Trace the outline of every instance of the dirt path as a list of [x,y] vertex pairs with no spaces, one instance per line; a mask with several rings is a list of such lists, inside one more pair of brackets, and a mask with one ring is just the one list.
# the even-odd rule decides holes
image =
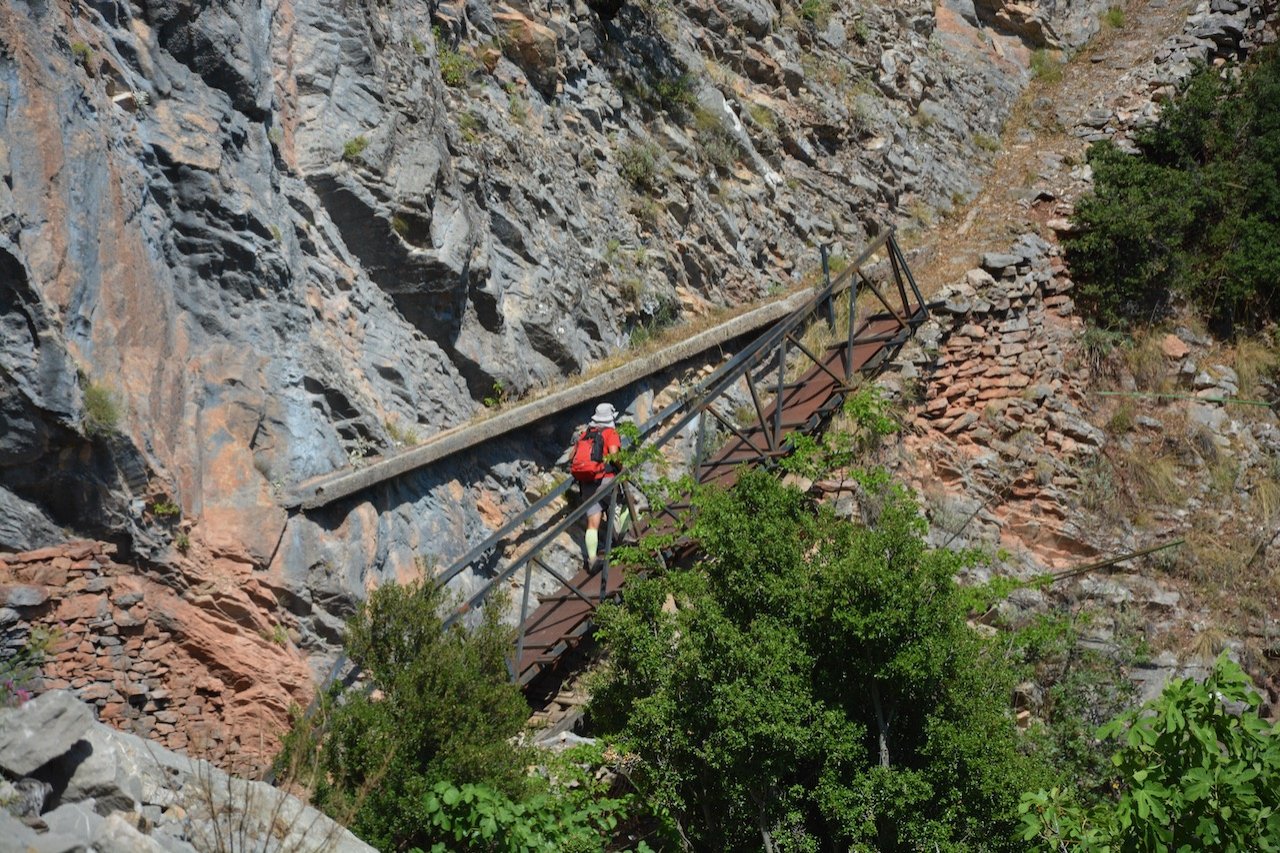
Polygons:
[[1062,66],[1060,80],[1037,79],[1032,83],[1008,122],[991,171],[980,194],[921,238],[920,243],[932,250],[916,273],[927,295],[960,278],[987,251],[1004,251],[1017,235],[1038,230],[1047,240],[1053,235],[1044,222],[1053,215],[1054,202],[1031,206],[1041,188],[1058,193],[1062,177],[1075,164],[1083,163],[1088,143],[1073,133],[1089,110],[1121,103],[1131,94],[1125,72],[1150,62],[1158,45],[1180,31],[1196,0],[1131,0],[1123,5],[1124,26],[1103,28],[1093,41]]

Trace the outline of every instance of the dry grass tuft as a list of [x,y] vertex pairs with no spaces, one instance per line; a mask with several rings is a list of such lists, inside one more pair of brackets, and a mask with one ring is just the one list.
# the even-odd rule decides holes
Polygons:
[[1239,396],[1244,399],[1260,399],[1264,393],[1261,381],[1275,376],[1280,368],[1280,355],[1271,346],[1259,339],[1243,339],[1236,343],[1232,364],[1239,380]]
[[1167,391],[1169,385],[1168,366],[1160,344],[1160,336],[1151,329],[1134,335],[1131,345],[1124,350],[1124,361],[1133,378],[1138,389],[1148,391]]
[[1135,455],[1126,460],[1124,471],[1127,478],[1141,502],[1145,505],[1167,506],[1182,503],[1185,498],[1183,485],[1178,475],[1178,466],[1175,460],[1168,456],[1151,459],[1143,459]]

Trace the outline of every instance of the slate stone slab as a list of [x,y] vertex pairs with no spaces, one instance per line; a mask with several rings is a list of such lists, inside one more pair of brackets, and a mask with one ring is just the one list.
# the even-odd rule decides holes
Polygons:
[[85,735],[94,721],[89,708],[76,700],[70,693],[55,691],[40,696],[15,709],[10,709],[0,712],[0,768],[14,777],[27,776],[48,762],[66,753],[73,744]]

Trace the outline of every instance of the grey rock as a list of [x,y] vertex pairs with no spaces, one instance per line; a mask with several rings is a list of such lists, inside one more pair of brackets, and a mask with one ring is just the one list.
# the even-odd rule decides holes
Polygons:
[[48,594],[43,588],[25,585],[17,585],[2,588],[5,606],[12,608],[27,608],[34,607],[44,604],[48,599]]
[[72,801],[95,799],[97,809],[104,815],[117,810],[133,810],[142,799],[143,789],[139,779],[142,773],[137,753],[122,746],[121,735],[105,726],[96,725],[84,734],[59,760],[60,770],[69,772],[63,797]]
[[0,808],[12,815],[19,818],[35,817],[40,815],[53,789],[49,783],[29,777],[25,777],[12,782],[0,779]]
[[53,546],[66,538],[39,506],[16,495],[0,484],[0,549],[23,551]]
[[126,819],[124,815],[118,812],[110,815],[102,822],[92,838],[92,844],[97,853],[166,853],[166,847],[158,840],[142,833]]
[[1065,435],[1079,442],[1098,447],[1104,445],[1106,441],[1105,433],[1082,418],[1065,412],[1050,412],[1049,417],[1050,422]]
[[3,809],[0,809],[0,838],[4,839],[5,849],[17,851],[25,851],[34,847],[37,837],[36,831]]
[[982,260],[982,267],[987,270],[993,273],[999,273],[1008,268],[1016,266],[1022,259],[1021,256],[1013,254],[996,252],[988,252],[983,255]]
[[17,611],[7,607],[0,607],[0,629],[8,628],[17,623],[21,617]]
[[0,768],[12,776],[26,776],[64,753],[90,729],[94,722],[91,712],[71,694],[65,691],[52,691],[34,698],[18,708],[0,710]]
[[57,808],[45,814],[42,818],[52,832],[88,842],[103,824],[103,817],[95,811],[93,799],[80,802],[65,802]]
[[762,38],[770,32],[777,18],[777,11],[773,4],[758,0],[722,0],[720,7],[733,24],[741,28],[754,38]]

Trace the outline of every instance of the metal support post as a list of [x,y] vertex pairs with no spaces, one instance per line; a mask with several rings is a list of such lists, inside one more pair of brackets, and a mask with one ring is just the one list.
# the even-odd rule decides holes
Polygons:
[[[819,245],[824,285],[824,290],[830,294],[831,286],[829,244],[824,243]],[[835,315],[834,300],[832,296],[828,295],[825,303],[829,329],[834,330],[836,317]]]
[[512,668],[514,680],[519,677],[519,669],[523,654],[526,636],[525,628],[530,594],[532,563],[528,561],[525,566],[524,583],[520,616],[518,627],[518,635],[515,662]]
[[848,292],[850,301],[848,323],[848,330],[845,369],[845,384],[851,383],[853,376],[855,359],[854,346],[856,323],[856,312],[858,292],[858,278],[851,278]]
[[700,468],[704,457],[706,434],[706,412],[700,412],[698,418],[698,428],[695,446],[693,471],[696,482],[699,477]]
[[[605,509],[605,539],[602,552],[603,560],[599,600],[603,601],[607,587],[610,553],[613,542],[618,491],[616,487],[610,494]],[[619,488],[624,487],[620,483]]]
[[786,358],[787,342],[785,336],[779,345],[777,389],[774,406],[774,440],[771,449],[776,449],[780,446],[782,439],[782,423],[783,401],[786,367]]

